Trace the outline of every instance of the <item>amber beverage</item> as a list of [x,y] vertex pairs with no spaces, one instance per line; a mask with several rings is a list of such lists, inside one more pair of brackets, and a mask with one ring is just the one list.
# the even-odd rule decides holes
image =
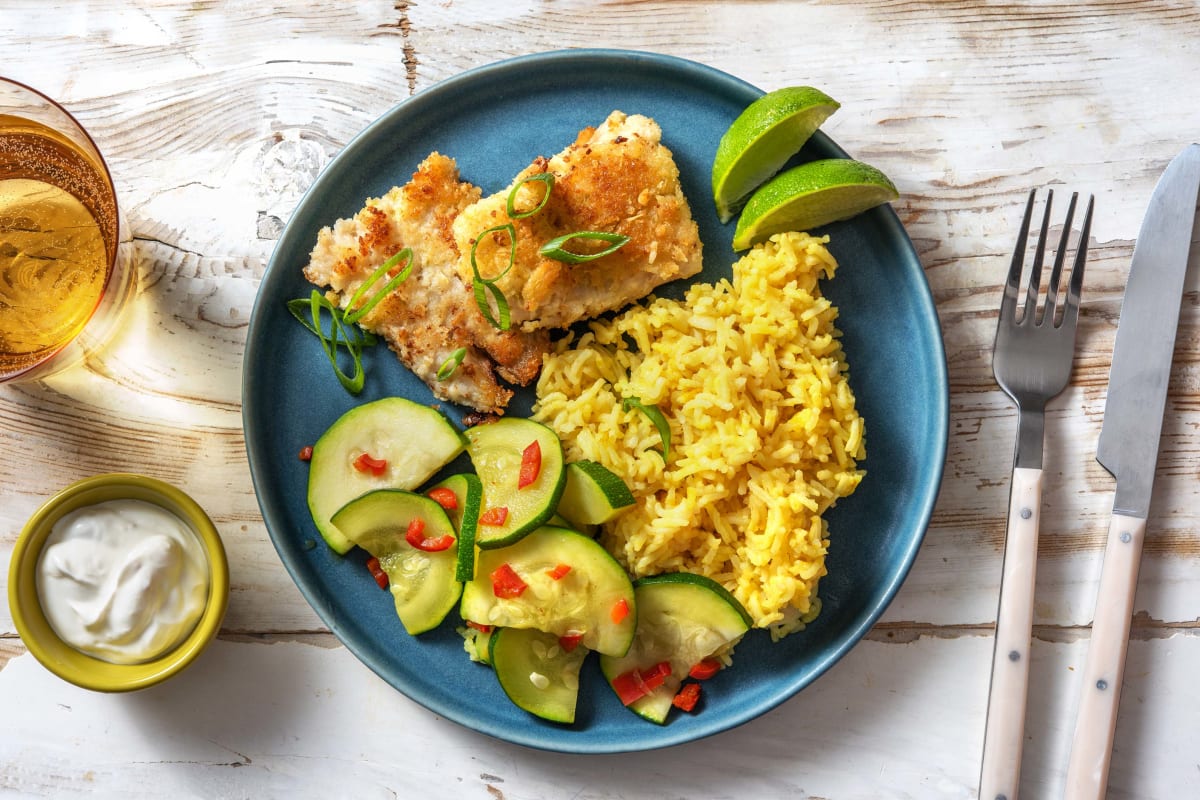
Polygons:
[[44,376],[76,362],[101,347],[111,333],[115,318],[132,291],[131,243],[124,239],[115,191],[106,164],[89,136],[64,109],[31,88],[0,78],[0,381]]

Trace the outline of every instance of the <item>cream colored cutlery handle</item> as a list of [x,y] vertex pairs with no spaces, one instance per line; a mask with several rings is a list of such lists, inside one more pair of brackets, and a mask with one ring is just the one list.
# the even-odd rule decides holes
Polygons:
[[1068,766],[1065,796],[1066,800],[1099,800],[1105,796],[1141,555],[1146,527],[1146,519],[1114,513],[1110,526],[1092,626],[1091,641],[1084,670],[1079,707]]
[[1018,794],[1022,745],[1027,694],[1040,513],[1042,469],[1015,468],[1013,472],[988,705],[985,729],[979,800],[1016,800]]

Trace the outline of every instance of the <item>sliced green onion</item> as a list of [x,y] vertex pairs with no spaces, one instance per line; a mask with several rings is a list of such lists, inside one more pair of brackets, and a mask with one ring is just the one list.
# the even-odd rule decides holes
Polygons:
[[[318,330],[312,324],[312,300],[308,297],[300,297],[295,300],[288,300],[288,311],[314,335],[329,339],[329,334]],[[369,332],[363,330],[356,325],[353,330],[356,336],[355,341],[365,345],[369,347],[376,342],[376,337]],[[330,303],[328,307],[331,312],[341,317],[342,311]]]
[[[621,248],[629,241],[629,237],[622,234],[592,231],[579,231],[554,238],[541,246],[539,252],[542,256],[567,263],[581,263],[591,261],[610,254]],[[577,253],[566,249],[565,244],[574,239],[598,240],[610,243],[609,247],[594,253],[586,254]]]
[[[351,335],[344,321],[344,317],[332,303],[317,290],[313,290],[308,300],[292,301],[288,304],[289,309],[311,331],[315,332],[321,341],[323,349],[343,387],[352,394],[358,394],[362,390],[365,379],[365,372],[361,360],[361,351],[366,337],[357,334]],[[338,349],[345,346],[353,361],[354,367],[353,375],[347,375],[338,364]],[[324,332],[321,317],[322,309],[329,312],[331,321],[329,335]],[[306,302],[309,309],[309,319],[305,320],[297,312],[301,304]]]
[[[501,279],[511,270],[516,258],[516,234],[515,227],[511,222],[483,230],[476,238],[471,248],[470,261],[475,280],[492,283]],[[476,251],[481,241],[490,234],[500,232],[507,233],[510,243],[510,248],[508,265],[497,275],[490,278],[484,278],[479,271],[476,259]]]
[[[511,317],[509,305],[503,292],[491,282],[476,278],[473,282],[474,295],[478,307],[485,319],[494,327],[504,331],[509,330],[511,323]],[[489,291],[496,303],[498,315],[493,315],[487,295]]]
[[444,381],[448,379],[452,376],[464,359],[466,354],[466,347],[460,347],[453,352],[441,365],[436,374],[437,381]]
[[[411,249],[406,247],[394,255],[372,273],[370,277],[362,283],[351,297],[346,307],[353,310],[345,312],[344,319],[346,323],[355,323],[379,303],[382,298],[390,293],[410,275],[413,265],[413,253]],[[374,285],[378,280],[403,259],[407,259],[407,263],[402,270],[385,283],[381,290],[374,294],[364,305],[356,308],[356,304],[370,287]]]
[[[330,336],[314,327],[311,317],[311,298],[300,298],[287,301],[287,307],[290,313],[313,334],[324,339]],[[352,344],[361,348],[371,346],[377,343],[377,336],[355,325],[345,330],[349,333],[353,333],[355,338],[347,340]],[[330,311],[331,315],[344,322],[342,311],[326,301],[322,306]]]
[[[513,268],[516,256],[516,234],[515,227],[511,222],[484,230],[477,236],[471,248],[470,261],[473,273],[473,288],[477,306],[485,318],[492,326],[502,330],[508,330],[510,326],[510,309],[503,291],[494,284],[503,277]],[[510,244],[508,265],[497,275],[491,278],[484,279],[479,271],[476,259],[476,252],[479,244],[488,234],[503,232],[508,235]],[[496,303],[499,319],[492,313],[487,294],[491,294]]]
[[[319,326],[320,310],[323,306],[330,310],[332,320],[331,335],[328,339],[322,338],[323,348],[340,382],[347,391],[356,395],[362,390],[365,379],[365,372],[361,360],[361,350],[352,343],[343,321],[333,314],[332,302],[314,290],[310,299],[311,313],[314,326]],[[339,336],[344,340],[353,362],[354,372],[352,376],[347,376],[338,363]]]
[[[543,172],[523,178],[514,185],[507,198],[506,205],[507,216],[512,219],[522,219],[532,216],[540,211],[545,206],[549,199],[554,185],[554,174],[549,172]],[[519,212],[515,210],[515,202],[517,193],[524,184],[535,181],[546,184],[541,200],[535,207],[527,211]]]
[[622,409],[627,411],[632,408],[641,411],[655,426],[661,438],[663,447],[661,454],[665,463],[669,458],[671,435],[670,426],[665,416],[656,404],[643,404],[638,397],[624,397],[622,401]]

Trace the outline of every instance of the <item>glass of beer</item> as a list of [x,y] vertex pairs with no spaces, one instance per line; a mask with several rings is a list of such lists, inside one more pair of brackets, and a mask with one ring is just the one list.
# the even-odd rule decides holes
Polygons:
[[118,206],[113,182],[105,161],[88,133],[61,105],[26,85],[0,77],[0,382],[40,379],[98,353],[115,332],[117,318],[137,288],[132,242]]

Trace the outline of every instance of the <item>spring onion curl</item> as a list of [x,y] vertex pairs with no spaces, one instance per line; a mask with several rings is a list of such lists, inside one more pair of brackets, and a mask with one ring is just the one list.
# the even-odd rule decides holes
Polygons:
[[[502,331],[508,331],[511,326],[511,311],[503,291],[490,282],[476,280],[473,285],[476,303],[485,319],[494,327]],[[488,293],[496,304],[496,315],[493,314],[489,302]]]
[[622,397],[622,409],[626,411],[633,409],[641,411],[655,426],[660,436],[663,448],[660,454],[665,462],[669,459],[671,436],[671,432],[668,420],[656,404],[645,404],[637,397]]
[[[539,253],[544,257],[567,263],[583,263],[598,259],[615,252],[629,242],[629,237],[618,233],[591,231],[579,231],[560,236],[548,241],[540,247]],[[609,243],[608,247],[594,253],[582,254],[566,249],[566,244],[573,239],[596,240]]]
[[[289,312],[311,332],[319,337],[325,336],[320,329],[314,326],[310,313],[312,301],[311,297],[288,300],[287,305]],[[378,342],[375,335],[357,326],[346,329],[355,334],[355,338],[349,341],[360,348],[372,346]],[[345,323],[342,312],[322,296],[320,303],[321,307],[335,316],[340,322]]]
[[[512,270],[516,257],[516,227],[510,222],[487,229],[479,234],[472,245],[470,255],[470,262],[473,274],[473,289],[476,303],[482,315],[493,327],[506,331],[512,326],[510,308],[504,293],[494,284]],[[479,244],[487,235],[495,233],[507,233],[509,240],[509,257],[507,266],[498,274],[490,278],[484,278],[479,271],[476,255]],[[496,305],[496,314],[492,312],[489,294]]]
[[[361,392],[365,379],[365,371],[362,364],[361,355],[363,349],[376,343],[376,337],[354,325],[346,323],[343,313],[318,291],[314,289],[309,298],[291,299],[287,304],[288,309],[304,326],[321,340],[322,348],[330,362],[342,386],[349,392],[356,395]],[[344,372],[338,362],[338,350],[343,347],[350,353],[353,364],[353,374],[349,375]],[[329,333],[325,333],[322,317],[322,311],[328,312],[330,320]]]
[[[352,394],[360,393],[366,380],[361,358],[363,349],[376,343],[376,337],[355,324],[411,274],[414,258],[411,248],[403,248],[375,270],[358,288],[351,297],[346,311],[342,311],[317,290],[313,290],[309,298],[301,298],[288,301],[286,306],[291,314],[320,339],[324,351],[343,387]],[[407,262],[401,270],[387,281],[381,289],[360,306],[356,306],[367,292],[390,270],[396,267],[402,260]],[[345,347],[353,362],[353,374],[348,375],[338,363],[338,350]],[[327,312],[330,319],[329,330],[326,334],[321,312]]]
[[[347,309],[354,309],[345,313],[344,321],[351,324],[356,323],[380,302],[384,296],[390,293],[411,274],[414,260],[412,249],[406,247],[399,251],[373,272],[370,277],[357,288],[347,305]],[[408,261],[401,271],[387,281],[382,288],[360,307],[355,306],[362,297],[377,281],[402,260]]]
[[[548,201],[554,186],[555,179],[553,173],[544,172],[528,176],[517,182],[509,193],[506,202],[506,213],[510,219],[522,219],[530,217],[541,211]],[[545,187],[541,198],[535,207],[526,211],[518,212],[515,207],[516,194],[524,184],[537,181],[544,183]]]
[[447,380],[452,376],[464,359],[466,354],[466,347],[460,347],[453,352],[440,366],[436,374],[436,380],[441,381]]

